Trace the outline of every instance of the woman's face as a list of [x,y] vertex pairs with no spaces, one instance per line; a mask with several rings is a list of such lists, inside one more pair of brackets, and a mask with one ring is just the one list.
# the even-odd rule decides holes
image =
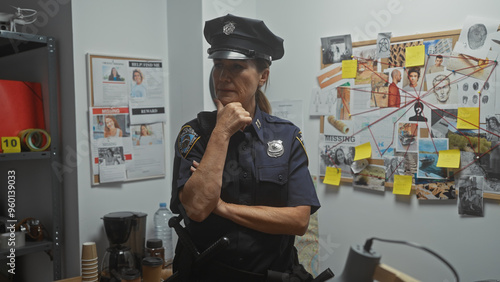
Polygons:
[[112,74],[115,78],[117,75],[117,71],[114,67],[112,70]]
[[494,118],[490,118],[488,122],[490,128],[493,129],[498,129],[498,127],[497,123]]
[[336,158],[338,162],[338,164],[343,164],[344,162],[344,154],[342,150],[338,150],[336,153]]
[[110,118],[106,118],[106,126],[111,129],[112,128],[116,127],[115,126],[114,121]]
[[419,75],[417,72],[411,72],[408,77],[409,77],[410,85],[412,87],[417,87],[417,86]]
[[142,83],[142,78],[140,73],[138,72],[134,72],[133,75],[134,81],[138,84]]
[[252,60],[240,60],[218,59],[214,59],[213,78],[216,96],[224,106],[232,102],[240,102],[247,111],[253,111],[255,104],[255,94],[259,86],[262,86],[268,78],[269,70],[267,69],[260,73],[258,71],[255,62]]
[[148,131],[146,127],[145,126],[141,126],[141,135],[144,136],[148,135]]

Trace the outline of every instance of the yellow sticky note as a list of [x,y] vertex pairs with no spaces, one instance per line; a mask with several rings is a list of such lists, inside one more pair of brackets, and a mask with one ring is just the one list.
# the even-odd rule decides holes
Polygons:
[[341,170],[340,168],[330,167],[326,167],[325,177],[323,181],[323,183],[333,185],[337,185],[337,187],[340,183],[341,175]]
[[343,60],[342,63],[342,78],[355,78],[357,74],[357,60]]
[[459,107],[458,109],[457,122],[457,128],[460,129],[478,129],[479,125],[479,108],[473,107],[463,108]]
[[406,47],[406,61],[405,66],[407,67],[420,66],[424,65],[425,59],[425,45],[420,45],[416,46]]
[[409,195],[411,191],[412,183],[412,176],[410,175],[394,175],[393,192],[393,194],[405,195]]
[[439,155],[437,165],[435,166],[439,167],[454,168],[459,168],[460,164],[460,150],[458,149],[454,149],[450,150],[445,150],[439,151]]
[[369,142],[366,143],[355,147],[355,154],[354,161],[360,160],[362,159],[371,158],[372,149],[371,147],[371,143]]
[[3,153],[17,153],[21,152],[20,140],[19,137],[1,137],[1,141],[0,148],[2,149]]

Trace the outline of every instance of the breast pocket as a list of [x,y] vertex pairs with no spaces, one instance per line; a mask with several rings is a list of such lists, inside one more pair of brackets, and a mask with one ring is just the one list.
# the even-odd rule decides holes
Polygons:
[[270,206],[281,207],[286,206],[287,202],[288,191],[287,187],[288,183],[288,165],[282,165],[278,166],[262,166],[257,168],[257,181],[258,179],[256,194],[256,205],[265,205]]

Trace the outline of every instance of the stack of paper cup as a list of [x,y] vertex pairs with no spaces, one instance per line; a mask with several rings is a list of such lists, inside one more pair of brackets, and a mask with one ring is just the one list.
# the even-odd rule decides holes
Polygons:
[[82,281],[98,281],[98,260],[96,246],[95,242],[85,242],[82,246]]

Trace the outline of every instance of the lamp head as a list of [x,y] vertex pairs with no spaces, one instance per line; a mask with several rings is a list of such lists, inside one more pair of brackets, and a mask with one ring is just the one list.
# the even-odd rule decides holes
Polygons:
[[366,251],[363,246],[358,244],[359,245],[351,245],[344,269],[341,275],[335,278],[334,278],[333,282],[372,282],[374,273],[376,268],[380,264],[381,255],[374,251]]

